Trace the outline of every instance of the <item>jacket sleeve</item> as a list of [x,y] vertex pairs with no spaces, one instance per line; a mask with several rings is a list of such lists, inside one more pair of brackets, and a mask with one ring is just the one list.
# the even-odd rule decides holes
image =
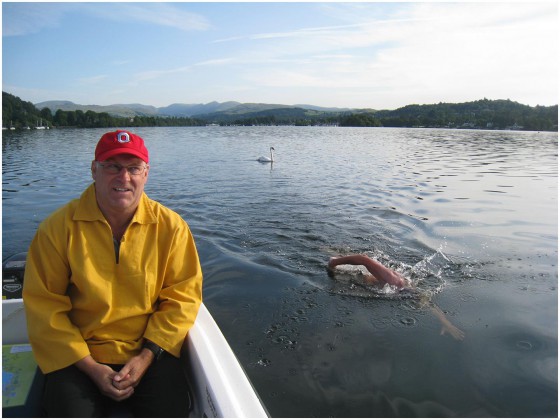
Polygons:
[[71,308],[70,300],[66,293],[69,282],[70,272],[66,250],[65,229],[57,226],[51,219],[46,221],[41,224],[31,244],[28,252],[24,280],[23,297],[27,320],[29,339],[37,362],[43,373],[48,373],[68,366],[90,354],[87,346],[78,328],[71,323],[68,314]]
[[173,236],[165,264],[163,284],[159,294],[157,310],[151,315],[143,337],[155,343],[176,357],[180,356],[180,350],[187,333],[194,323],[202,300],[202,272],[197,251],[193,237],[187,224],[181,219],[180,225]]

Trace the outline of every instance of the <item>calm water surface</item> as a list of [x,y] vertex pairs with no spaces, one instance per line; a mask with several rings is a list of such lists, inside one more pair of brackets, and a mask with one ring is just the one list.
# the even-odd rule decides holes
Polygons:
[[[151,175],[146,190],[149,196],[176,210],[188,221],[196,238],[205,275],[204,298],[272,416],[413,417],[450,416],[557,417],[558,256],[557,133],[538,133],[413,129],[369,129],[293,127],[204,127],[200,128],[138,128],[151,153]],[[97,140],[106,130],[67,130],[3,133],[2,152],[3,258],[26,249],[40,221],[71,198],[77,197],[90,182],[89,167]],[[418,293],[400,294],[370,289],[352,275],[329,277],[325,268],[329,256],[366,252],[408,276]],[[440,333],[441,325],[430,310],[434,304],[466,335],[462,342]],[[271,145],[277,150],[274,165],[255,162],[258,156],[267,154]]]

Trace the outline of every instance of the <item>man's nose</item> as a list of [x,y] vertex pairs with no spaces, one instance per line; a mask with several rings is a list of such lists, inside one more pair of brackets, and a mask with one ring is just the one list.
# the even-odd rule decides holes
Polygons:
[[120,178],[128,179],[127,180],[131,178],[130,172],[129,172],[128,168],[123,166],[120,171],[117,175]]

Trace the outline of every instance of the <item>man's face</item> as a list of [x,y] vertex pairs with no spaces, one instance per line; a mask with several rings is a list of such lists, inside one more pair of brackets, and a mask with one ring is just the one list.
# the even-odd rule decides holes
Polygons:
[[[101,162],[92,161],[92,176],[95,182],[96,194],[97,202],[103,213],[109,212],[114,213],[133,213],[136,209],[138,205],[148,178],[149,166],[142,160],[132,155],[118,155]],[[144,168],[139,175],[131,175],[125,167],[139,167]],[[118,166],[123,167],[118,173],[114,173]]]

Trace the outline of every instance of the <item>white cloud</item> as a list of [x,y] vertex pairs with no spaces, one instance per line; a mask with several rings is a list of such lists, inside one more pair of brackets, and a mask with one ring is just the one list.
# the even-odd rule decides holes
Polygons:
[[7,3],[2,3],[3,11],[3,25],[2,32],[3,36],[13,36],[37,33],[47,28],[54,28],[59,26],[63,18],[72,13],[78,13],[118,22],[129,22],[133,21],[161,26],[172,27],[184,31],[202,31],[207,30],[212,26],[204,16],[184,10],[176,5],[167,3],[78,3],[71,2],[53,3],[43,3],[39,2],[27,3]]
[[217,59],[212,59],[196,63],[192,66],[221,66],[235,62],[235,58],[219,58]]
[[[284,31],[276,28],[243,36],[235,36],[251,29],[225,25],[213,32],[209,21],[200,15],[187,12],[183,4],[135,3],[56,3],[43,10],[36,2],[30,10],[24,7],[20,23],[5,25],[11,34],[41,29],[60,24],[65,13],[78,13],[108,20],[138,22],[139,29],[154,25],[198,32],[178,41],[182,35],[170,41],[169,53],[172,59],[147,60],[137,67],[126,61],[117,62],[121,52],[112,56],[115,60],[110,70],[103,67],[82,69],[99,76],[84,77],[73,95],[100,95],[102,101],[107,103],[112,94],[134,95],[134,101],[164,105],[170,102],[228,100],[286,103],[313,103],[330,106],[393,108],[411,103],[459,102],[484,98],[516,100],[531,105],[549,105],[558,103],[558,6],[554,3],[479,3],[415,2],[388,6],[384,3],[318,3],[315,23],[326,10],[340,25],[312,24]],[[167,57],[160,45],[151,45],[149,37],[145,42],[146,57]],[[207,17],[218,22],[224,17],[218,13]],[[221,39],[212,41],[213,33],[220,33]],[[115,72],[104,79],[101,74],[109,71]],[[65,96],[60,92],[48,98]],[[9,16],[4,13],[4,24]]]
[[169,76],[192,72],[193,68],[200,67],[220,66],[225,65],[233,61],[233,58],[223,58],[219,59],[214,59],[203,61],[189,65],[174,68],[153,70],[140,72],[133,75],[131,80],[131,84],[136,85],[141,82],[149,80],[168,78]]
[[511,4],[506,7],[502,4],[450,4],[441,5],[422,4],[415,8],[415,16],[434,16],[439,11],[438,19],[434,19],[429,26],[411,25],[400,29],[403,37],[398,45],[383,52],[372,65],[376,73],[397,87],[402,83],[415,91],[417,96],[443,100],[456,98],[461,96],[506,98],[523,92],[524,101],[534,102],[527,95],[527,88],[522,85],[529,85],[535,96],[544,96],[551,88],[557,91],[557,63],[553,57],[558,57],[558,33],[550,5],[538,4]]
[[140,22],[144,22],[162,26],[173,27],[182,31],[205,30],[209,29],[210,25],[206,18],[199,14],[188,12],[173,4],[165,3],[112,3],[107,7],[99,7],[99,4],[89,4],[88,9],[90,13],[110,20],[119,21],[128,21],[132,20]]
[[125,65],[131,63],[131,60],[126,60],[120,59],[122,60],[115,60],[111,63],[116,66],[120,66]]
[[18,36],[37,33],[47,28],[57,27],[66,13],[74,7],[70,4],[66,3],[10,3],[2,2],[2,36]]
[[[549,105],[557,102],[558,78],[558,42],[557,5],[549,3],[414,3],[386,20],[370,19],[361,7],[357,24],[307,28],[294,31],[254,34],[245,38],[239,53],[241,61],[249,65],[237,68],[243,79],[263,88],[299,89],[310,88],[361,90],[378,96],[384,94],[383,101],[401,105],[414,101],[419,103],[479,99],[484,97],[520,100],[533,105],[539,102]],[[230,42],[242,40],[230,38]]]
[[80,83],[88,85],[92,85],[97,84],[104,81],[108,79],[108,75],[96,75],[98,76],[94,76],[82,78],[78,79]]

